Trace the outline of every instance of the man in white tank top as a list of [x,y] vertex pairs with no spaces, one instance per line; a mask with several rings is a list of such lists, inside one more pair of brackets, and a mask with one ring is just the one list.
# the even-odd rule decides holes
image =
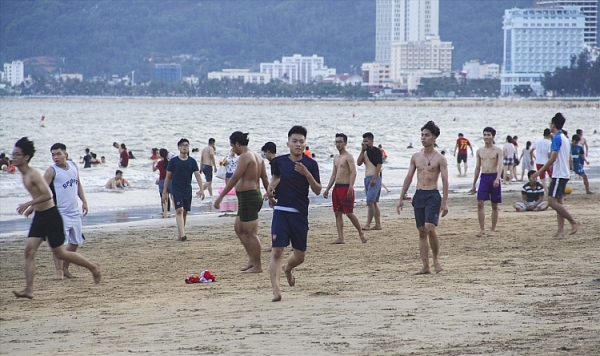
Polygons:
[[[78,197],[82,202],[82,206],[83,216],[87,215],[88,210],[88,206],[80,180],[77,167],[72,161],[68,160],[68,156],[65,145],[61,143],[55,143],[51,148],[52,158],[55,164],[47,169],[44,175],[45,181],[49,184],[53,194],[55,203],[63,220],[65,231],[65,240],[66,250],[75,252],[79,245],[83,244],[84,238],[82,231],[82,224],[79,211],[78,202]],[[54,257],[56,271],[56,275],[55,279],[71,278],[74,276],[68,271],[69,263],[58,259]]]

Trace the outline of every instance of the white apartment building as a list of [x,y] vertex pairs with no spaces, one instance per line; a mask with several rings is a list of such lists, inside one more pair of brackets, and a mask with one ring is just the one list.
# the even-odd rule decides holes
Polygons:
[[410,76],[406,73],[417,71],[422,71],[430,73],[437,72],[439,73],[451,71],[452,57],[452,51],[453,49],[452,42],[442,42],[438,36],[428,36],[425,41],[413,42],[393,42],[391,49],[391,57],[390,74],[391,80],[395,83],[402,83]]
[[281,62],[275,61],[272,63],[260,63],[260,73],[270,73],[272,79],[278,79],[283,80],[291,84],[295,82],[309,83],[313,81],[320,80],[330,75],[336,75],[336,68],[328,68],[324,63],[324,58],[316,55],[308,56],[303,56],[299,54],[295,54],[292,56],[283,56]]
[[584,48],[585,15],[576,7],[565,7],[554,9],[542,9],[538,8],[505,10],[503,25],[504,35],[504,56],[503,71],[501,75],[501,94],[512,94],[515,86],[528,85],[539,95],[544,94],[541,79],[546,71],[553,72],[556,68],[569,65],[571,56],[579,54]]
[[543,8],[555,8],[565,6],[577,6],[585,16],[584,42],[592,47],[598,46],[598,0],[535,0],[535,6]]
[[362,75],[363,73],[362,79],[363,85],[368,86],[379,86],[384,85],[391,82],[390,75],[390,64],[386,65],[374,62],[372,63],[363,63],[361,67]]
[[2,81],[10,82],[12,86],[20,85],[24,80],[24,65],[22,61],[17,60],[10,63],[4,63],[4,72],[2,77]]
[[466,79],[495,79],[500,77],[500,65],[493,63],[481,63],[477,60],[472,60],[463,64],[462,72],[466,74]]
[[276,60],[272,63],[260,63],[260,73],[268,74],[274,79],[278,79],[286,82],[290,84],[298,81],[298,65],[295,63],[282,63]]
[[70,73],[63,73],[55,75],[55,79],[64,81],[71,80],[77,80],[81,82],[83,81],[83,75],[78,73],[68,74]]
[[376,49],[375,62],[383,64],[391,64],[391,51],[392,43],[397,41],[410,42],[425,41],[428,36],[439,36],[439,0],[376,0]]
[[236,80],[243,80],[244,83],[262,84],[266,84],[270,82],[271,78],[270,74],[266,73],[262,73],[250,72],[249,69],[224,69],[219,72],[208,72],[208,79],[216,79],[221,80],[225,79]]

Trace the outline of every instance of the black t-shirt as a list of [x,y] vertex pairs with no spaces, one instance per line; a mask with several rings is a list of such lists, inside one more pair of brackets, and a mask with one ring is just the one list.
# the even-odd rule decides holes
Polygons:
[[540,197],[540,196],[544,197],[544,191],[543,187],[540,182],[536,182],[536,184],[535,188],[530,186],[532,185],[528,182],[523,186],[522,191],[522,195],[526,195],[527,198],[526,198],[528,202],[532,202],[537,201]]
[[380,149],[376,147],[371,147],[366,150],[367,156],[370,162],[375,166],[379,164],[383,164],[382,153]]
[[91,154],[86,154],[83,158],[84,164],[84,168],[90,168],[91,166],[92,157]]

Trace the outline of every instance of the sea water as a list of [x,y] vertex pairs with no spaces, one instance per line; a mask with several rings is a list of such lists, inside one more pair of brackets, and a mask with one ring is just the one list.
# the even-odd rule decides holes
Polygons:
[[[65,143],[70,158],[78,164],[90,211],[87,219],[112,212],[116,218],[105,220],[111,222],[147,218],[146,214],[134,214],[138,211],[160,213],[160,199],[156,183],[158,172],[152,172],[151,148],[165,148],[177,154],[177,141],[184,137],[188,139],[192,148],[204,148],[211,137],[216,139],[217,161],[226,156],[230,150],[228,136],[234,131],[249,132],[249,148],[257,153],[265,142],[272,141],[277,144],[277,154],[289,153],[286,144],[288,130],[294,125],[303,125],[308,129],[307,143],[319,164],[322,185],[326,186],[332,170],[332,154],[337,153],[334,142],[336,133],[345,133],[348,137],[347,149],[355,158],[360,151],[363,132],[373,132],[376,146],[381,144],[389,156],[383,170],[383,181],[396,199],[413,154],[421,149],[420,128],[429,120],[434,120],[441,130],[438,151],[445,150],[449,165],[450,185],[456,188],[470,189],[476,160],[468,153],[469,176],[459,177],[453,150],[459,132],[472,142],[474,151],[483,146],[482,129],[488,125],[497,129],[496,144],[501,147],[508,135],[519,135],[519,155],[527,142],[539,139],[557,109],[553,108],[467,107],[429,107],[325,105],[281,105],[258,102],[254,105],[213,105],[188,103],[182,104],[151,100],[126,101],[117,98],[76,102],[44,101],[0,101],[0,152],[11,153],[15,142],[25,135],[35,142],[36,152],[30,164],[42,172],[52,165],[50,146],[57,142]],[[0,234],[21,228],[23,218],[16,213],[16,205],[30,200],[19,173],[0,172]],[[597,166],[599,161],[600,135],[593,132],[599,129],[600,113],[596,108],[573,108],[561,110],[568,120],[565,129],[572,135],[581,128],[588,141],[591,164]],[[103,187],[120,168],[133,188],[111,192]],[[99,156],[106,156],[106,163],[85,170],[80,163],[86,147]],[[124,143],[136,158],[131,160],[127,169],[118,167],[119,152],[111,146],[113,142]],[[192,213],[220,213],[212,208],[209,200],[194,199]],[[358,194],[363,184],[364,170],[359,166],[356,184]],[[224,181],[214,178],[212,194],[217,194]],[[222,209],[236,210],[230,197]],[[190,153],[199,161],[199,153]],[[314,202],[323,201],[312,195]],[[104,223],[103,219],[96,219],[95,223]],[[197,183],[193,180],[193,188],[197,190]],[[414,148],[406,148],[411,141]]]

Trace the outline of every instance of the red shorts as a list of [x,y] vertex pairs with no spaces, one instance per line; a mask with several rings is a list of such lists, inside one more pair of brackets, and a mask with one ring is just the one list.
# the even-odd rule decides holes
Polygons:
[[341,212],[345,214],[352,214],[353,212],[355,198],[353,193],[351,198],[347,198],[347,193],[349,188],[349,184],[335,184],[332,194],[332,200],[333,208],[334,212]]
[[[542,172],[541,172],[539,176],[541,179],[545,179],[546,176],[546,171]],[[539,171],[543,166],[542,164],[536,164],[536,169]],[[547,171],[548,173],[550,178],[552,178],[552,169],[550,169]]]

